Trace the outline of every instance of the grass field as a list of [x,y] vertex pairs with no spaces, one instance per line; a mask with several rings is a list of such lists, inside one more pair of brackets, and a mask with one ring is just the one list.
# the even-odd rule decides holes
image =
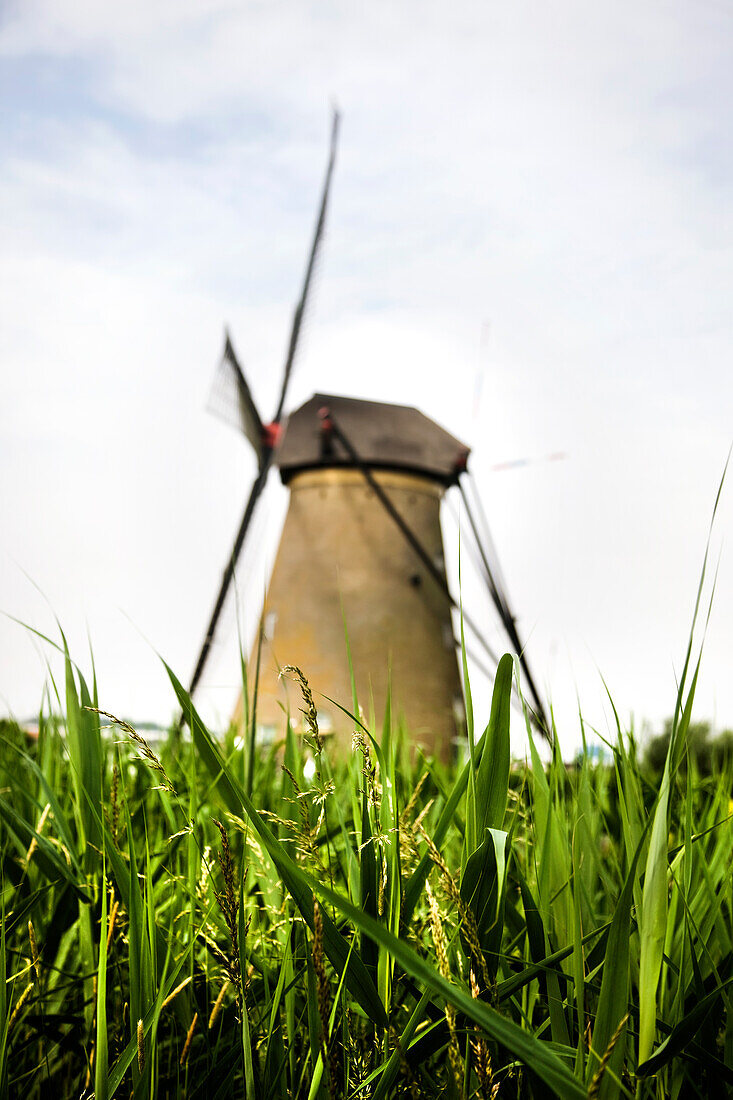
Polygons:
[[631,734],[618,728],[610,765],[584,754],[569,768],[557,753],[543,765],[527,725],[529,763],[509,766],[510,695],[516,690],[513,661],[505,656],[498,669],[490,720],[464,765],[451,768],[412,758],[387,714],[377,739],[357,723],[351,759],[329,762],[307,686],[303,684],[302,736],[284,719],[284,743],[264,759],[251,750],[250,739],[214,742],[172,672],[170,677],[193,736],[172,735],[156,752],[132,728],[99,712],[96,692],[66,654],[65,723],[42,713],[38,743],[32,746],[6,723],[1,754],[2,934],[0,938],[0,1086],[4,1097],[82,1096],[297,1097],[660,1097],[725,1095],[733,1081],[733,1023],[728,1009],[733,979],[731,761],[713,778],[701,779],[684,753],[697,673],[687,657],[664,771],[645,776]]

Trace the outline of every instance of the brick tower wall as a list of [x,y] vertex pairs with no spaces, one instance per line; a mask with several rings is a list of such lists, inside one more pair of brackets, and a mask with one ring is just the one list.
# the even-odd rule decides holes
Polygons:
[[[348,629],[359,703],[368,721],[373,708],[378,737],[385,709],[390,673],[393,719],[403,718],[412,741],[445,759],[451,757],[463,704],[449,603],[358,470],[329,468],[296,473],[289,482],[290,502],[263,613],[265,638],[261,659],[257,721],[262,740],[281,738],[286,724],[281,704],[288,700],[292,720],[300,719],[298,685],[278,677],[278,668],[287,664],[301,667],[313,690],[322,729],[332,733],[341,751],[350,751],[353,723],[321,696],[329,696],[351,711],[352,699],[344,626]],[[439,515],[443,487],[432,479],[401,472],[373,473],[435,563],[443,571],[443,549]]]

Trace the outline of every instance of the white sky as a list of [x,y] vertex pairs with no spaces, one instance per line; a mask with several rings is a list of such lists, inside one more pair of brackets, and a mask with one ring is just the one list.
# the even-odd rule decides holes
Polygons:
[[[327,3],[135,0],[124,5],[21,0],[3,4],[0,16],[0,242],[0,610],[53,633],[55,612],[84,668],[91,636],[104,708],[140,719],[168,720],[174,701],[154,648],[188,680],[254,470],[246,442],[204,410],[226,320],[264,413],[270,416],[324,167],[331,99],[343,109],[342,139],[320,277],[289,401],[292,408],[318,389],[416,405],[473,446],[472,462],[535,674],[553,699],[565,747],[578,742],[576,691],[588,721],[607,732],[602,674],[622,715],[658,724],[673,708],[715,493],[733,435],[733,376],[731,371],[733,12],[732,0],[629,3]],[[733,486],[727,485],[712,541],[713,566],[722,552],[696,714],[733,727]],[[39,706],[47,652],[10,619],[0,619],[0,707],[25,718]],[[219,647],[202,705],[208,715],[226,715],[236,692],[236,634],[232,615],[228,643]],[[244,616],[255,612],[284,501],[275,491],[258,523]],[[492,463],[561,450],[569,460],[491,474]],[[486,692],[476,683],[478,722],[488,715]],[[447,550],[454,559],[458,535],[449,524]],[[478,599],[467,579],[465,601]]]

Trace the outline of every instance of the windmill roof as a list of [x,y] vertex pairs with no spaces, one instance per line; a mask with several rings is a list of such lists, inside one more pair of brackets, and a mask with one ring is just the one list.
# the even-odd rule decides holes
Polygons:
[[333,395],[317,394],[290,415],[276,460],[285,483],[296,472],[305,469],[356,465],[344,447],[333,434],[329,450],[324,444],[321,409],[328,409],[335,424],[351,444],[359,459],[372,468],[403,470],[422,474],[448,484],[465,463],[470,448],[415,408]]

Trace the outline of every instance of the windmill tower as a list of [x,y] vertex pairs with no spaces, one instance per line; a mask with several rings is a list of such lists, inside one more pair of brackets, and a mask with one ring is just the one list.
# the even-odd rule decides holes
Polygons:
[[[321,729],[349,743],[354,725],[336,706],[318,697],[326,695],[350,710],[352,693],[345,640],[347,631],[358,697],[366,712],[372,708],[381,721],[389,693],[394,717],[403,716],[411,737],[431,751],[449,756],[463,706],[450,604],[447,599],[440,517],[442,495],[466,466],[467,447],[414,408],[319,394],[290,415],[276,461],[282,479],[290,492],[289,506],[263,613],[264,641],[258,695],[257,725],[265,736],[281,735],[283,686],[278,677],[278,664],[295,664],[306,672],[316,695]],[[404,533],[407,529],[428,559],[424,561]]]
[[[338,115],[334,113],[328,166],[301,294],[294,313],[278,404],[272,422],[263,422],[227,333],[213,396],[212,408],[239,427],[256,452],[258,467],[188,690],[192,696],[200,682],[255,510],[274,464],[290,492],[290,503],[262,618],[265,649],[258,688],[258,725],[264,736],[277,736],[284,726],[277,661],[301,667],[316,692],[349,709],[352,697],[346,645],[348,634],[360,704],[380,718],[390,693],[395,714],[403,714],[412,737],[445,759],[450,755],[462,704],[452,613],[458,606],[446,580],[440,522],[440,503],[447,487],[458,485],[474,539],[476,559],[510,643],[522,665],[538,726],[545,733],[549,728],[527,662],[489,540],[483,538],[460,476],[466,471],[468,447],[414,408],[319,394],[285,418],[286,397],[324,227],[338,134]],[[351,736],[353,725],[333,703],[318,702],[320,723],[343,739]],[[462,620],[493,666],[498,658],[465,608]]]

